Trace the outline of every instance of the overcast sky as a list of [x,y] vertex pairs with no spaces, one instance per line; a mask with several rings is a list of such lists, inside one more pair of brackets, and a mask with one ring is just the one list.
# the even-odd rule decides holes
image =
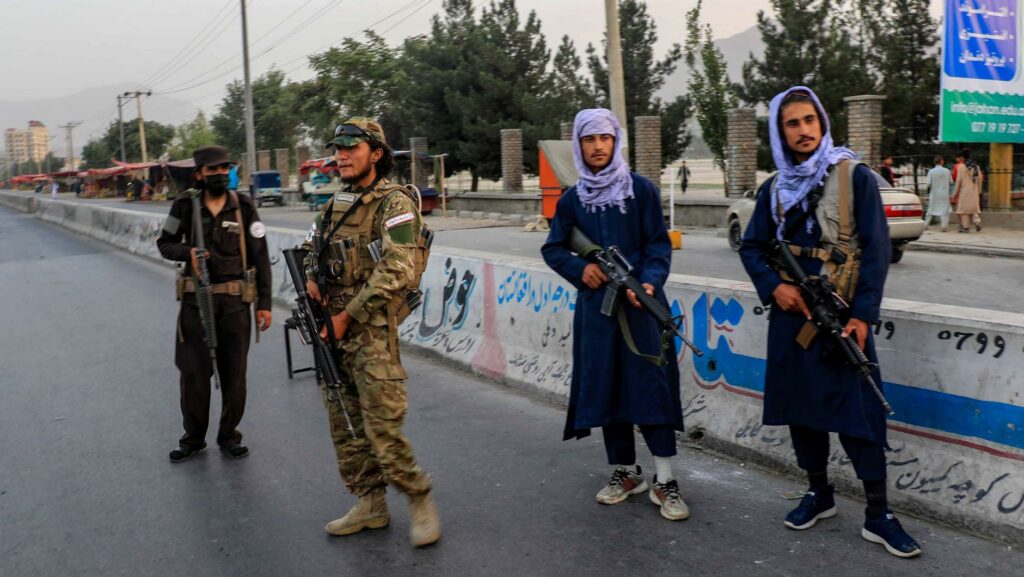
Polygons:
[[[221,99],[225,83],[241,76],[239,0],[0,0],[0,34],[4,54],[0,61],[0,77],[3,81],[0,103],[66,96],[86,88],[138,82],[140,88],[182,97],[210,111]],[[296,80],[310,77],[304,56],[321,50],[370,26],[395,45],[406,37],[429,32],[430,17],[441,10],[442,0],[249,0],[248,23],[254,77],[275,66]],[[603,0],[517,0],[522,14],[536,10],[552,49],[565,33],[572,37],[581,53],[588,42],[600,43],[604,26]],[[720,39],[754,26],[758,9],[770,9],[770,0],[706,0],[705,17]],[[660,55],[672,42],[683,42],[684,14],[697,0],[647,0],[648,9],[658,25]],[[934,14],[941,12],[941,0],[932,0]],[[181,122],[190,119],[192,111],[182,110]]]

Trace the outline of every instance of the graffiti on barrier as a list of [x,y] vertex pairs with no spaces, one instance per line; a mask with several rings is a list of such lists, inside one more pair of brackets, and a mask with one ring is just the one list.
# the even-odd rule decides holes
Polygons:
[[575,311],[578,290],[567,287],[559,282],[551,280],[539,280],[534,278],[535,273],[514,270],[498,285],[497,298],[497,304],[502,305],[514,303],[525,306],[535,313],[546,312],[554,314],[564,310]]
[[417,340],[424,341],[429,340],[444,329],[459,330],[464,326],[470,311],[470,298],[476,285],[476,276],[469,268],[463,269],[460,282],[458,269],[448,257],[445,262],[443,276],[445,280],[439,300],[430,287],[424,289],[423,301],[417,335]]

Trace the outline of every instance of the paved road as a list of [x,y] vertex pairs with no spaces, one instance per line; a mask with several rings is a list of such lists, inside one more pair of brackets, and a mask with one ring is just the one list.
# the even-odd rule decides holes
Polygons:
[[8,209],[0,209],[0,314],[7,329],[0,334],[4,363],[0,378],[0,575],[15,577],[142,575],[166,576],[445,575],[714,575],[718,577],[804,575],[1019,575],[1024,556],[1004,546],[909,517],[904,521],[927,551],[921,559],[901,562],[858,537],[862,504],[842,497],[840,516],[807,533],[784,530],[780,519],[791,504],[779,495],[802,484],[693,449],[684,449],[675,463],[694,516],[681,524],[664,521],[644,497],[610,508],[592,501],[607,472],[599,439],[561,443],[562,411],[544,403],[408,353],[410,412],[408,430],[424,467],[434,475],[446,535],[436,548],[414,552],[407,544],[408,514],[401,497],[391,494],[393,525],[388,529],[341,539],[326,537],[321,527],[353,503],[338,477],[319,395],[308,374],[286,380],[280,310],[275,311],[275,324],[250,358],[249,407],[242,428],[253,454],[247,460],[229,461],[213,450],[179,466],[166,461],[181,429],[177,405],[177,373],[172,360],[175,315],[171,271]]
[[[891,266],[885,292],[885,297],[1020,313],[1023,300],[1019,289],[1024,279],[1024,259],[915,251],[908,251],[900,263]],[[684,234],[683,249],[673,253],[672,272],[676,273],[734,280],[749,281],[737,254],[729,249],[726,238],[705,234]],[[516,227],[484,230],[455,230],[438,232],[435,243],[484,251],[539,258],[539,250],[546,237],[545,233],[526,233]]]

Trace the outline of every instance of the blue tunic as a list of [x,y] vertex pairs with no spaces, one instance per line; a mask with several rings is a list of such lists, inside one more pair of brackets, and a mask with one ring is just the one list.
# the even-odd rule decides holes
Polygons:
[[[603,315],[600,310],[606,287],[593,291],[581,282],[583,270],[588,262],[570,252],[565,245],[573,228],[578,227],[594,242],[604,247],[617,246],[634,267],[633,275],[642,283],[648,283],[656,287],[655,297],[668,307],[663,287],[669,273],[671,257],[671,245],[662,216],[660,191],[650,181],[632,173],[634,198],[625,200],[626,214],[614,207],[589,213],[579,200],[575,187],[569,188],[559,200],[549,236],[541,251],[547,264],[579,290],[573,325],[573,371],[564,439],[586,437],[592,428],[612,423],[628,423],[642,425],[668,425],[683,431],[683,423],[674,338],[664,353],[668,363],[661,367],[639,357],[628,349],[616,318]],[[630,306],[624,295],[619,305],[625,311],[637,349],[641,354],[656,355],[662,352],[661,329],[649,314]]]
[[[820,333],[807,351],[794,341],[806,320],[801,313],[789,313],[773,306],[770,311],[766,366],[763,422],[767,425],[798,425],[821,431],[830,431],[866,439],[878,445],[886,444],[885,416],[880,402],[855,369],[838,357],[838,351],[824,356],[826,340]],[[854,174],[854,217],[857,223],[862,256],[860,274],[851,304],[852,317],[871,323],[878,321],[883,290],[891,255],[891,244],[883,205],[875,178],[869,168],[858,164]],[[759,188],[755,211],[744,235],[740,256],[763,304],[773,304],[772,292],[783,281],[771,267],[762,246],[774,239],[776,226],[770,212],[771,178]],[[815,221],[810,233],[801,225],[788,240],[800,246],[817,246],[822,232]],[[818,274],[822,265],[820,260],[797,257],[806,274]],[[877,362],[873,336],[869,333],[865,353],[870,360]],[[797,205],[786,214],[787,221],[792,222],[805,212]],[[874,370],[874,380],[882,388],[880,371]]]

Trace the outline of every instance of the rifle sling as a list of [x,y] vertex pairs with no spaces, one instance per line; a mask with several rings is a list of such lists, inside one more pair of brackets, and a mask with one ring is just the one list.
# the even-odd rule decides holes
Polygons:
[[664,351],[667,347],[667,331],[662,333],[662,354],[657,356],[640,353],[634,341],[625,311],[622,306],[618,306],[616,313],[619,326],[628,349],[634,354],[643,359],[659,367],[664,366],[667,362],[664,357]]

